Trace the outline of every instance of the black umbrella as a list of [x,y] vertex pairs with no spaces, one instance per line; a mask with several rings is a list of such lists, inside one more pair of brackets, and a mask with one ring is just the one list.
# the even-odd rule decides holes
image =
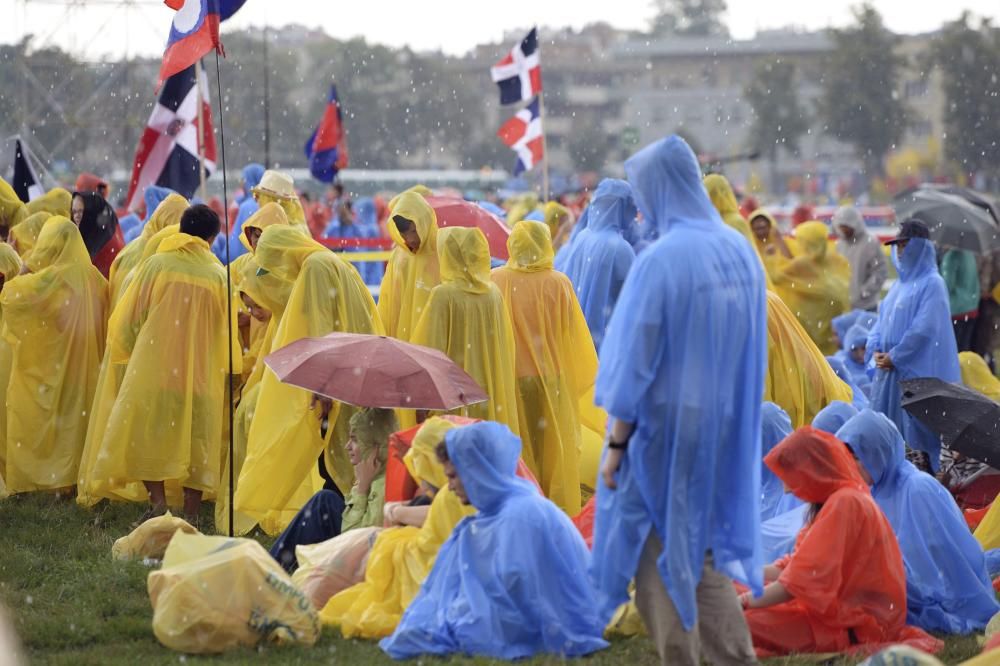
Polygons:
[[918,186],[899,193],[898,198],[922,189],[941,192],[961,197],[970,203],[989,212],[996,224],[1000,225],[1000,204],[990,196],[972,189],[956,185],[929,183],[923,183]]
[[988,254],[1000,248],[1000,228],[988,210],[971,203],[963,197],[933,189],[916,189],[897,196],[893,204],[898,221],[917,216],[928,224],[931,239],[940,246],[967,250],[979,254]]
[[994,467],[1000,470],[1000,405],[978,392],[961,385],[948,383],[936,378],[920,378],[901,382],[903,408],[941,438],[945,445],[955,451]]

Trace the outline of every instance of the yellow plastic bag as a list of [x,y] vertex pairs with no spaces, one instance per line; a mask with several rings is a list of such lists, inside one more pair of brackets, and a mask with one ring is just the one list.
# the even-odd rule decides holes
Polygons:
[[150,558],[163,559],[167,547],[175,533],[179,530],[187,534],[199,534],[198,530],[181,518],[173,516],[169,511],[164,515],[155,517],[144,522],[127,535],[116,540],[112,547],[112,557],[117,560],[124,560]]
[[296,558],[300,566],[292,576],[292,581],[310,600],[315,608],[322,609],[330,598],[341,591],[363,581],[370,551],[378,534],[383,529],[379,527],[366,527],[353,529],[321,543],[309,545],[300,545],[296,547]]
[[217,653],[239,646],[254,646],[262,639],[283,643],[297,642],[313,645],[319,636],[320,626],[317,613],[309,601],[258,542],[247,539],[230,539],[177,532],[168,545],[162,570],[150,573],[146,584],[154,611],[153,631],[159,641],[168,648],[187,653]]

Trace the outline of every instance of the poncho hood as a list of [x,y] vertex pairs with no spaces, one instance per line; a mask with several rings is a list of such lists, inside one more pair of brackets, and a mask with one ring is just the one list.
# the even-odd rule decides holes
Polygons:
[[873,494],[897,473],[898,468],[906,462],[903,438],[893,422],[884,415],[866,408],[848,421],[836,434],[837,438],[849,446],[873,479]]
[[796,431],[777,446],[765,457],[765,463],[797,497],[811,503],[823,503],[839,490],[846,488],[865,489],[865,485],[852,458],[843,443],[832,435],[805,425]]
[[496,512],[510,495],[531,486],[522,480],[518,480],[515,473],[521,450],[521,441],[504,425],[494,422],[483,422],[449,431],[445,437],[449,457],[461,480],[469,501],[480,513],[486,515]]
[[454,284],[467,293],[485,293],[489,290],[491,265],[488,242],[482,231],[477,228],[451,227],[440,230],[438,252],[441,280],[445,284]]
[[554,254],[549,227],[541,222],[523,220],[515,224],[507,242],[509,258],[507,265],[510,269],[521,272],[537,272],[552,269],[553,265]]

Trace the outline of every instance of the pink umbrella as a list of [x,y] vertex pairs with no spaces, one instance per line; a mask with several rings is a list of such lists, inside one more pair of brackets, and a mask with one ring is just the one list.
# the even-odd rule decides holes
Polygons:
[[282,382],[355,406],[431,410],[449,410],[486,401],[488,396],[471,376],[440,351],[382,336],[340,333],[332,333],[320,338],[303,338],[276,351],[265,358],[265,362]]
[[460,226],[481,229],[488,240],[491,255],[495,258],[505,260],[509,258],[507,246],[507,240],[510,234],[510,230],[500,219],[475,203],[457,197],[427,196],[426,200],[435,211],[440,228]]

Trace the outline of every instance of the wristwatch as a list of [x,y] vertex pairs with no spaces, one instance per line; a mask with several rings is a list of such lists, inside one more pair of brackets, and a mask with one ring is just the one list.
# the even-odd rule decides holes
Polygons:
[[623,450],[627,449],[631,436],[627,438],[622,442],[617,442],[609,435],[607,439],[607,445],[609,449],[618,450]]

